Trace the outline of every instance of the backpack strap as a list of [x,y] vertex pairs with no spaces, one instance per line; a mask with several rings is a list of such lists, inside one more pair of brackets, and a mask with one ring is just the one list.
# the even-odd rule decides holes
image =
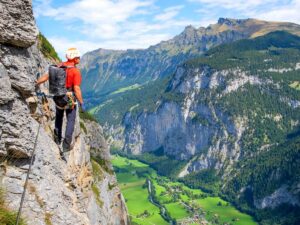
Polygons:
[[69,66],[63,65],[65,64],[61,62],[61,63],[54,65],[50,65],[53,66],[65,69],[73,68],[77,68],[74,66]]
[[[76,68],[75,66],[66,66],[62,64],[64,63],[61,63],[60,66],[60,68],[62,68],[66,70],[66,80],[68,75],[67,73],[67,69]],[[73,92],[73,87],[69,87],[71,88],[67,88],[68,91]]]

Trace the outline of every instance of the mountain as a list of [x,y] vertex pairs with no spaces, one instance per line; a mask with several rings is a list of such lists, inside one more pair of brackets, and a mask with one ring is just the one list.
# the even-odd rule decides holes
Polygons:
[[[166,154],[172,155],[181,159],[188,159],[200,150],[216,145],[218,151],[224,148],[234,151],[236,142],[244,143],[240,140],[246,130],[248,140],[262,136],[265,138],[244,144],[243,151],[247,150],[249,154],[264,144],[276,143],[282,139],[296,126],[291,120],[297,121],[299,104],[297,86],[297,74],[299,69],[299,37],[283,32],[275,32],[260,38],[240,41],[212,49],[203,57],[189,61],[178,67],[174,75],[166,83],[161,82],[161,89],[157,91],[160,95],[154,101],[155,105],[147,104],[141,108],[137,106],[127,113],[123,121],[125,128],[125,150],[138,153],[148,151],[153,151],[163,146]],[[241,151],[237,149],[231,155],[230,160],[241,157]],[[225,142],[217,140],[222,138],[231,140],[230,146],[223,146]],[[145,88],[135,90],[145,97]],[[212,161],[206,165],[221,167]],[[132,102],[124,102],[123,107],[127,104],[134,106]],[[135,94],[128,92],[128,95],[135,96]],[[147,88],[152,89],[150,83]],[[242,152],[245,157],[246,152]]]
[[220,44],[229,43],[240,39],[251,38],[263,35],[274,30],[285,30],[295,34],[300,35],[300,26],[296,24],[290,23],[270,22],[253,19],[247,19],[243,20],[220,18],[217,23],[209,26],[205,28],[201,27],[197,29],[191,26],[187,26],[183,32],[171,39],[145,49],[120,51],[100,49],[85,54],[82,58],[81,65],[84,82],[83,87],[84,95],[89,98],[90,105],[95,106],[99,100],[98,97],[117,90],[120,88],[130,86],[136,84],[142,84],[174,73],[177,65],[189,59],[193,58],[202,54],[211,48]]
[[59,148],[53,140],[53,133],[55,106],[51,99],[37,98],[35,90],[35,81],[37,73],[42,73],[57,56],[56,52],[45,38],[38,33],[33,16],[31,1],[17,1],[1,1],[0,28],[0,161],[0,224],[16,224],[16,211],[20,207],[26,176],[32,160],[31,172],[28,178],[26,193],[22,210],[22,218],[19,224],[83,224],[90,225],[107,224],[124,225],[129,224],[125,202],[117,185],[116,178],[111,166],[109,150],[101,128],[97,123],[87,120],[85,115],[81,120],[77,114],[74,135],[74,147],[69,153],[65,153],[65,160],[61,157]]
[[108,123],[110,125],[120,124],[125,114],[131,107],[123,107],[111,113],[109,109],[110,105],[121,100],[119,100],[126,91],[141,88],[149,82],[156,80],[165,79],[176,71],[177,66],[189,59],[195,58],[203,54],[209,49],[220,44],[228,43],[245,38],[252,38],[269,32],[273,30],[286,30],[297,35],[300,35],[300,26],[292,23],[270,22],[253,19],[240,20],[220,18],[217,24],[211,25],[206,28],[202,27],[198,29],[191,26],[186,27],[184,31],[169,41],[164,41],[156,45],[143,50],[134,50],[120,51],[99,49],[88,53],[83,56],[81,63],[83,79],[83,93],[88,106],[94,115],[99,119],[102,124]]
[[143,50],[114,51],[101,49],[87,54],[83,57],[83,74],[88,81],[84,91],[91,107],[91,111],[104,126],[113,150],[120,149],[127,154],[134,155],[157,169],[159,173],[179,179],[188,185],[221,195],[242,210],[254,215],[261,224],[298,224],[300,211],[299,178],[299,127],[300,105],[299,92],[300,48],[299,25],[290,23],[267,22],[252,19],[242,20],[226,19],[220,18],[217,24],[197,29],[189,26],[179,35],[170,40]]
[[154,162],[152,158],[162,159],[160,155],[169,157],[171,164],[164,160],[163,170],[170,170],[167,165],[171,165],[182,181],[193,187],[198,187],[218,193],[237,205],[242,210],[254,214],[261,224],[273,224],[278,220],[282,224],[297,224],[300,207],[299,182],[299,161],[300,157],[299,136],[300,101],[299,95],[300,45],[300,37],[283,31],[277,31],[252,39],[246,39],[218,46],[207,51],[203,56],[189,60],[179,65],[173,74],[117,94],[114,98],[98,107],[100,118],[112,125],[107,131],[112,135],[115,147],[134,155],[143,155]]

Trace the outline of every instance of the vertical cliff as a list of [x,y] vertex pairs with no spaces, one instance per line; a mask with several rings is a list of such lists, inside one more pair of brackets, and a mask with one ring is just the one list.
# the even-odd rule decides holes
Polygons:
[[157,106],[157,110],[153,112],[144,112],[135,117],[128,113],[124,120],[125,128],[125,142],[124,147],[125,151],[135,154],[154,151],[162,147],[165,154],[180,160],[189,160],[190,162],[180,176],[183,176],[191,172],[210,168],[221,169],[238,160],[240,156],[240,147],[238,144],[245,128],[246,118],[239,117],[231,118],[216,105],[213,101],[216,90],[222,86],[229,88],[229,85],[225,86],[225,82],[230,75],[235,77],[235,80],[242,84],[243,74],[238,71],[217,71],[207,66],[191,69],[184,66],[178,68],[174,76],[169,83],[167,89],[169,93],[175,93],[179,96],[177,100],[173,95],[173,99],[169,101],[164,100]]
[[[0,0],[0,147],[0,186],[4,193],[5,203],[9,209],[14,210],[19,208],[23,188],[30,161],[30,157],[34,149],[35,138],[38,134],[37,144],[22,213],[27,224],[85,224],[117,224],[128,224],[126,207],[117,185],[116,180],[109,161],[109,151],[99,125],[95,123],[77,118],[74,139],[75,146],[66,156],[66,161],[62,160],[58,147],[53,141],[54,105],[51,99],[42,101],[35,96],[34,81],[38,72],[42,73],[47,70],[48,61],[39,50],[37,40],[38,31],[35,24],[32,12],[31,1],[27,0],[19,1],[12,1]],[[94,160],[91,160],[90,152],[94,155]],[[38,132],[39,123],[41,127]]]

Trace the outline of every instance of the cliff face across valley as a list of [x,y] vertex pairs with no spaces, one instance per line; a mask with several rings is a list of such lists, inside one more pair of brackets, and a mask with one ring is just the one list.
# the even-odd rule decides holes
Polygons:
[[[80,119],[78,114],[74,134],[74,148],[66,156],[66,161],[61,159],[58,146],[53,142],[54,105],[51,99],[46,101],[36,97],[34,83],[37,74],[45,72],[50,61],[40,51],[37,39],[38,31],[35,24],[32,12],[31,1],[12,1],[0,0],[0,7],[0,103],[0,186],[3,193],[6,207],[11,210],[17,210],[19,207],[24,184],[34,146],[35,139],[38,133],[37,145],[22,212],[22,216],[27,224],[51,224],[55,225],[68,224],[103,224],[128,224],[126,207],[116,181],[115,175],[111,168],[109,151],[100,126],[96,123],[88,120]],[[38,134],[39,123],[41,127]]]

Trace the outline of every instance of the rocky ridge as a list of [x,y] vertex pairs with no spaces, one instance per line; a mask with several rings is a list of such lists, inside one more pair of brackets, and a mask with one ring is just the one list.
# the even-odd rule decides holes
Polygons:
[[140,84],[170,75],[175,72],[177,66],[187,60],[197,57],[212,48],[218,45],[233,42],[242,39],[252,38],[264,35],[275,30],[284,30],[300,36],[300,27],[298,24],[279,22],[262,21],[255,19],[238,19],[220,18],[216,24],[212,24],[207,27],[196,28],[190,25],[186,27],[182,33],[167,41],[163,41],[146,49],[119,51],[100,49],[86,53],[82,58],[82,62],[81,67],[83,71],[83,75],[87,81],[84,85],[84,94],[89,97],[91,102],[96,101],[91,105],[97,104],[96,98],[103,95],[123,87],[129,86],[137,83]]
[[[116,178],[112,170],[109,160],[109,151],[98,124],[87,121],[82,121],[77,117],[76,126],[74,134],[74,147],[66,156],[66,161],[61,159],[58,146],[54,143],[52,135],[54,115],[54,105],[51,99],[45,100],[38,99],[35,95],[34,81],[38,72],[43,73],[49,63],[39,50],[36,37],[38,32],[32,14],[31,1],[10,1],[0,0],[0,30],[0,123],[0,155],[1,159],[0,184],[5,193],[5,200],[8,208],[16,210],[19,206],[24,183],[39,125],[41,123],[33,164],[23,208],[23,216],[28,224],[51,224],[55,225],[68,224],[96,225],[101,224],[128,224],[126,207],[122,196],[116,182]],[[97,159],[91,161],[90,151]],[[85,125],[85,129],[80,129],[80,124]]]

